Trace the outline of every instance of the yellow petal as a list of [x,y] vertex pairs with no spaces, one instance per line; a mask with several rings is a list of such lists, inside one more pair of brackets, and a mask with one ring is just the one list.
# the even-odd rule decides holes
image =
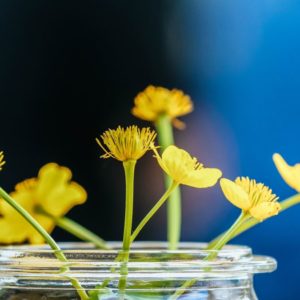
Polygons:
[[134,101],[135,106],[132,110],[133,115],[147,121],[157,121],[162,115],[167,116],[172,120],[177,117],[185,115],[189,113],[193,110],[193,104],[189,96],[185,95],[182,91],[176,89],[170,90],[162,87],[148,86],[146,89],[137,95]]
[[155,155],[153,156],[157,159],[158,163],[163,170],[169,175],[170,175],[169,172],[169,171],[166,166],[159,154],[155,146],[153,145],[155,144],[151,144],[151,146],[150,146],[154,153]]
[[162,160],[165,162],[177,160],[179,160],[183,162],[187,160],[192,159],[189,153],[188,152],[173,145],[169,145],[164,151],[162,155]]
[[234,205],[239,208],[243,210],[249,210],[251,206],[251,202],[248,195],[243,189],[243,188],[238,185],[234,182],[225,178],[220,179],[220,184],[223,192],[226,198]]
[[84,203],[86,201],[87,195],[84,189],[78,184],[74,182],[70,182],[72,175],[71,171],[68,168],[59,166],[53,163],[50,163],[41,168],[38,177],[38,183],[36,189],[36,195],[35,195],[38,206],[39,204],[47,212],[57,217],[61,216],[67,213],[73,206]]
[[194,171],[194,162],[192,158],[189,154],[188,152],[173,145],[169,145],[164,151],[162,155],[162,161],[161,166],[169,176],[173,178],[173,180],[179,183],[181,183],[182,179],[186,177],[187,175],[188,174]]
[[281,155],[277,153],[276,152],[273,156],[273,160],[281,176],[288,185],[297,191],[300,192],[300,164],[295,164],[297,165],[293,166],[288,165]]
[[262,202],[250,209],[250,214],[256,219],[260,221],[262,221],[272,216],[277,215],[281,208],[281,207],[280,203],[276,202]]
[[66,185],[54,187],[49,196],[44,199],[40,204],[46,211],[52,215],[57,217],[65,215],[72,207],[82,204],[86,201],[87,197],[86,191],[78,184],[74,182],[72,182]]
[[[11,193],[10,194],[13,199],[26,210],[31,214],[33,214],[34,208],[36,203],[31,191],[26,189],[22,190],[18,190]],[[3,200],[1,203],[1,211],[3,215],[9,219],[14,220],[12,219],[17,218],[22,220],[23,218],[13,207]]]
[[22,217],[14,219],[8,219],[4,218],[0,219],[0,243],[5,244],[21,243],[25,241],[27,241],[26,240],[28,236],[28,228],[29,228],[28,224],[29,223],[24,220],[21,219]]
[[36,197],[39,199],[43,199],[47,197],[52,191],[54,186],[55,187],[59,187],[60,188],[62,186],[71,179],[72,175],[72,174],[69,168],[61,167],[54,163],[48,163],[41,168],[38,175],[38,185],[36,188]]
[[222,172],[218,169],[214,168],[201,168],[203,169],[193,171],[189,173],[189,175],[181,181],[181,184],[183,184],[197,188],[205,188],[213,186],[217,183],[218,179],[222,176]]

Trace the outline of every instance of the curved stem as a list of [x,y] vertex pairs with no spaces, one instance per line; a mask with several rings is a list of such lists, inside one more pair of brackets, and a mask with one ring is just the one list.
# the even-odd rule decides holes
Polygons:
[[215,245],[208,244],[207,250],[219,250],[231,239],[233,235],[239,228],[244,221],[249,218],[249,214],[244,211],[242,211],[240,215],[233,224],[215,244]]
[[80,239],[84,241],[93,243],[97,248],[107,250],[111,249],[102,238],[92,232],[86,228],[74,221],[66,217],[62,217],[58,218],[55,218],[55,222],[57,226],[70,233]]
[[[242,211],[238,218],[236,220],[233,224],[217,242],[213,245],[209,244],[206,250],[216,250],[209,254],[204,260],[213,260],[218,254],[218,250],[221,250],[226,243],[230,240],[232,235],[243,222],[248,218],[248,214],[246,212]],[[197,282],[198,278],[194,278],[189,280],[188,280],[178,289],[175,292],[169,299],[170,300],[175,300],[179,298],[185,291],[188,288],[192,286]],[[207,271],[211,270],[207,267]]]
[[[138,235],[143,228],[151,218],[163,204],[178,185],[177,183],[172,182],[172,183],[169,188],[155,205],[143,219],[134,231],[131,237],[130,243],[132,243]],[[126,267],[129,257],[129,252],[127,251],[123,251],[119,253],[120,254],[116,257],[115,262],[123,261],[120,272],[121,276],[119,283],[119,288],[121,293],[124,293],[124,290],[126,286],[126,278],[127,274],[126,271]],[[112,279],[107,279],[102,283],[101,288],[105,288],[109,283]],[[111,272],[115,272],[115,268],[111,268],[110,270]]]
[[[142,220],[136,228],[131,236],[131,242],[133,242],[136,238],[140,232],[143,228],[153,216],[165,202],[170,196],[173,191],[177,188],[179,184],[173,181],[167,190],[163,195],[148,213]],[[168,200],[171,201],[171,200],[172,199]]]
[[[167,204],[167,236],[170,250],[175,250],[178,248],[178,244],[180,240],[181,226],[181,194],[180,189],[178,186],[170,196],[170,200]],[[163,114],[155,123],[158,134],[158,140],[162,150],[164,150],[168,146],[174,144],[173,128],[169,117]],[[170,176],[164,175],[165,186],[166,188],[170,186],[171,182]]]
[[123,165],[125,173],[126,190],[125,205],[125,217],[124,222],[123,243],[123,249],[124,251],[128,251],[130,249],[131,239],[132,226],[133,214],[134,190],[134,174],[136,162],[135,160],[129,160],[123,162]]
[[2,198],[11,206],[21,215],[26,219],[28,223],[34,227],[44,239],[54,252],[54,253],[57,258],[58,259],[63,262],[67,262],[67,260],[62,251],[55,241],[54,240],[48,233],[31,215],[21,206],[7,193],[0,186],[0,197]]
[[[64,254],[60,248],[55,241],[48,233],[30,214],[11,197],[5,190],[0,187],[0,197],[16,210],[21,216],[25,218],[27,222],[35,228],[35,229],[44,239],[54,252],[54,253],[58,260],[62,262],[68,262]],[[73,277],[65,276],[68,277],[82,300],[88,300],[89,298],[85,291],[81,286],[77,279],[71,278]],[[66,271],[69,269],[65,267],[61,268],[65,271]]]
[[[241,228],[245,226],[245,224],[251,223],[255,222],[255,219],[251,218],[250,218],[243,221],[238,228],[237,228],[232,232],[230,240],[234,238],[241,229]],[[227,231],[225,231],[209,242],[208,247],[210,248],[214,248],[217,244],[219,240],[223,237],[226,232]]]
[[[281,208],[280,213],[286,210],[291,207],[300,203],[300,193],[299,193],[280,202],[281,206]],[[235,233],[232,237],[233,238],[239,235],[245,231],[262,222],[259,221],[253,218],[243,224]]]
[[84,241],[93,243],[97,248],[102,249],[108,250],[112,248],[107,246],[105,241],[94,233],[73,220],[70,219],[66,217],[56,217],[47,212],[46,210],[39,206],[35,209],[36,213],[43,215],[51,219],[57,226],[73,235],[79,239]]
[[[235,238],[237,236],[253,227],[258,224],[263,223],[253,218],[252,218],[248,220],[247,220],[243,223],[241,225],[232,235],[231,239]],[[280,202],[281,206],[281,211],[279,212],[282,212],[291,207],[300,203],[300,193],[299,193]],[[210,242],[209,245],[215,245],[218,241],[224,234],[225,233],[222,233]]]

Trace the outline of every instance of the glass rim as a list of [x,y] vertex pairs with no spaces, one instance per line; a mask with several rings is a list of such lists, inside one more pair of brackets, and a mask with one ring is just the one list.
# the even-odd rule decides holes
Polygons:
[[[270,257],[253,255],[251,248],[246,246],[232,245],[227,245],[221,250],[204,250],[206,243],[186,242],[181,242],[178,250],[167,250],[167,242],[134,242],[129,254],[128,268],[129,272],[135,272],[146,271],[160,273],[162,265],[167,268],[167,272],[207,273],[208,267],[211,273],[230,273],[230,272],[251,274],[271,272],[275,270],[277,266],[276,260]],[[47,270],[47,266],[51,271],[51,275],[54,268],[60,268],[67,265],[71,272],[77,272],[78,268],[82,268],[82,272],[101,272],[105,269],[114,268],[119,268],[122,262],[115,260],[121,252],[121,242],[107,242],[112,250],[95,249],[93,245],[89,243],[79,242],[65,242],[59,244],[68,262],[61,262],[55,256],[55,252],[46,245],[34,245],[4,246],[0,247],[0,277],[16,271],[29,273],[42,268]],[[214,253],[215,257],[212,261],[206,258]]]
[[[224,253],[230,253],[233,251],[242,255],[251,255],[252,251],[250,247],[243,245],[231,245],[233,244],[226,245],[220,250],[206,250],[208,243],[196,242],[180,242],[178,250],[168,250],[168,242],[154,241],[140,241],[132,243],[130,253],[140,252],[147,253],[168,253],[173,254],[186,252],[203,253],[211,253],[215,252]],[[108,241],[107,244],[110,249],[100,249],[95,247],[92,243],[86,242],[59,242],[58,245],[64,253],[78,253],[82,252],[87,253],[119,253],[122,249],[122,242],[114,241]],[[44,253],[55,253],[48,244],[41,244],[37,245],[31,244],[24,244],[22,245],[4,245],[0,246],[0,252],[11,252]]]

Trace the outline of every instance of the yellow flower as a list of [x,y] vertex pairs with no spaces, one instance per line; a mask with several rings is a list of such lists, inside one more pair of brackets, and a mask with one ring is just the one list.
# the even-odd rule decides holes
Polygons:
[[[28,179],[16,185],[15,190],[10,195],[39,222],[49,233],[54,229],[55,225],[52,219],[40,213],[41,210],[56,217],[60,217],[66,214],[73,206],[84,203],[87,197],[85,190],[78,184],[71,181],[72,173],[68,168],[60,166],[54,163],[49,163],[42,167],[39,172],[37,178]],[[1,211],[2,217],[0,220],[0,243],[4,243],[8,244],[15,243],[20,243],[26,241],[34,244],[43,242],[43,239],[37,231],[20,215],[8,204],[2,200],[1,205]]]
[[148,86],[144,91],[138,94],[134,100],[135,105],[132,110],[132,114],[137,117],[144,120],[149,121],[155,122],[160,116],[165,115],[169,117],[173,121],[173,125],[179,128],[184,128],[184,123],[175,118],[185,115],[189,113],[193,110],[193,104],[189,96],[184,94],[181,90],[174,89],[170,90],[162,87]]
[[277,202],[278,198],[275,194],[273,194],[271,189],[261,183],[257,183],[254,179],[251,180],[247,177],[237,177],[235,182],[224,178],[221,179],[220,184],[223,192],[225,196],[232,204],[248,213],[257,220],[262,221],[265,219],[278,214],[278,213],[281,208],[280,204]]
[[103,145],[99,139],[95,139],[99,145],[105,153],[100,157],[105,158],[109,158],[111,157],[120,161],[137,160],[143,156],[150,149],[150,145],[154,140],[156,136],[155,131],[148,128],[144,128],[140,129],[136,126],[130,126],[125,129],[120,126],[115,130],[110,129],[106,131],[100,136],[102,140]]
[[2,150],[0,153],[0,171],[1,171],[3,166],[5,163],[4,158],[4,154]]
[[222,176],[222,172],[218,169],[214,168],[206,168],[198,162],[196,158],[191,157],[189,153],[184,150],[177,147],[173,145],[166,147],[161,157],[153,145],[152,148],[154,152],[160,166],[176,183],[191,186],[197,188],[203,188],[210,187],[216,184],[217,180]]
[[273,156],[273,160],[281,176],[287,184],[298,192],[300,192],[300,165],[299,163],[292,166],[288,165],[281,155],[276,153]]

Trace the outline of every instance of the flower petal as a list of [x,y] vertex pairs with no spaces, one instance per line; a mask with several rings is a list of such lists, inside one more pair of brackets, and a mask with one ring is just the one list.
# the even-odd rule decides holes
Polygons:
[[256,219],[260,221],[262,221],[272,216],[277,215],[281,208],[281,207],[280,203],[276,202],[262,202],[250,209],[250,214]]
[[176,159],[182,156],[186,156],[190,157],[190,155],[184,150],[177,147],[173,145],[170,145],[164,150],[162,155],[162,159],[165,163],[167,161]]
[[60,186],[54,187],[49,196],[44,199],[40,204],[47,212],[54,216],[59,217],[64,215],[74,206],[81,204],[85,202],[87,198],[87,194],[85,190],[78,184],[74,182]]
[[[18,189],[10,194],[13,199],[27,211],[31,214],[35,213],[33,212],[35,205],[35,201],[33,196],[32,191],[31,191],[27,189]],[[14,220],[12,219],[17,218],[23,221],[23,217],[10,205],[5,201],[3,199],[1,202],[1,212],[6,218]]]
[[25,242],[28,236],[28,227],[29,229],[28,222],[23,219],[23,221],[21,215],[20,217],[16,215],[18,217],[14,219],[8,218],[1,218],[0,221],[0,243],[5,244],[9,244],[20,243]]
[[50,163],[41,168],[38,177],[38,183],[36,189],[36,198],[37,204],[41,206],[47,212],[57,217],[61,216],[67,213],[73,206],[84,203],[86,201],[87,195],[84,189],[78,184],[74,182],[70,182],[72,175],[71,171],[68,168],[59,166],[53,163]]
[[297,165],[293,166],[288,165],[281,155],[277,153],[276,152],[273,156],[273,160],[281,176],[288,185],[297,191],[300,192],[300,164],[295,164]]
[[169,176],[173,178],[173,180],[179,183],[181,183],[182,178],[186,177],[188,173],[190,173],[194,172],[194,163],[192,158],[188,152],[173,145],[169,145],[164,151],[162,155],[162,167]]
[[217,183],[218,179],[222,176],[222,172],[218,169],[214,168],[203,168],[199,170],[195,170],[189,173],[187,177],[183,179],[180,183],[186,185],[191,186],[197,188],[205,188],[213,186]]
[[155,155],[153,156],[157,159],[158,163],[163,170],[169,175],[170,175],[169,171],[162,159],[157,150],[155,146],[153,145],[155,144],[151,144],[151,146],[150,146],[154,153]]
[[248,195],[243,189],[243,188],[238,185],[234,182],[228,179],[224,178],[223,177],[220,181],[220,185],[225,196],[232,204],[239,208],[243,210],[249,210],[251,206],[251,202]]
[[53,163],[48,163],[41,168],[38,175],[38,185],[36,188],[36,197],[39,199],[44,199],[48,197],[50,192],[52,192],[54,187],[60,188],[64,185],[71,179],[72,175],[72,174],[69,168],[58,166],[57,164]]
[[193,110],[193,104],[189,96],[184,94],[182,91],[175,89],[170,90],[162,87],[148,86],[145,90],[139,93],[134,100],[134,106],[132,110],[132,114],[141,119],[149,121],[156,121],[163,115],[169,117],[171,120],[177,117],[185,115],[189,113]]

